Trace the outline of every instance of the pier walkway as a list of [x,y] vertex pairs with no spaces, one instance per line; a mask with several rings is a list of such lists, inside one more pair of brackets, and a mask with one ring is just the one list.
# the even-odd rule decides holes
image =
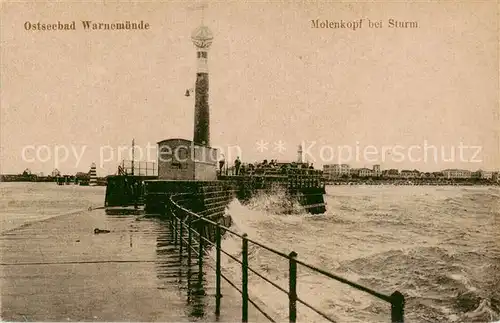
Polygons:
[[[1,270],[0,283],[2,305],[1,316],[3,321],[172,321],[178,322],[201,321],[212,322],[216,321],[235,322],[241,319],[241,297],[227,286],[222,288],[224,299],[221,316],[215,317],[215,273],[210,269],[203,268],[203,274],[200,279],[196,257],[190,267],[186,262],[186,257],[180,258],[178,249],[173,245],[171,228],[161,220],[140,218],[133,216],[107,215],[101,210],[75,212],[34,223],[2,233],[0,237]],[[107,233],[94,234],[94,228],[111,231]]]

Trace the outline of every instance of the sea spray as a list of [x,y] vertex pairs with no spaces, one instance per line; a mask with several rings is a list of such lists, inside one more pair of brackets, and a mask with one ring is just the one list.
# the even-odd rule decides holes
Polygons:
[[258,193],[245,204],[248,208],[252,210],[259,211],[271,214],[300,214],[305,213],[304,208],[300,204],[297,199],[289,195],[284,189],[279,187],[274,187],[271,191],[261,192]]

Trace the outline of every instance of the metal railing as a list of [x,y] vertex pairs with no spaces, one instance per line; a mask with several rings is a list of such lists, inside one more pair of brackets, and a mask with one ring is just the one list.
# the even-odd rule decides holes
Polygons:
[[[297,293],[297,264],[305,267],[314,272],[367,293],[390,304],[391,310],[391,322],[404,323],[404,310],[405,300],[404,295],[397,290],[390,295],[384,294],[358,284],[336,275],[296,259],[298,254],[293,251],[288,254],[281,252],[256,241],[249,239],[246,234],[237,233],[217,222],[201,216],[185,208],[179,204],[183,196],[185,201],[194,194],[179,194],[170,196],[169,209],[172,216],[171,221],[174,238],[174,244],[179,246],[179,254],[182,259],[184,245],[187,246],[188,259],[190,264],[192,251],[197,252],[199,272],[202,272],[206,246],[213,246],[216,252],[215,269],[210,264],[206,264],[216,270],[216,299],[215,314],[219,316],[221,305],[221,278],[225,281],[242,295],[242,307],[241,316],[242,322],[248,322],[248,303],[252,304],[255,308],[271,322],[277,322],[254,301],[250,299],[248,289],[248,272],[254,274],[288,296],[289,304],[289,322],[296,322],[297,316],[297,303],[302,304],[330,322],[336,322],[336,320],[299,297]],[[249,266],[248,251],[249,243],[266,250],[285,259],[289,262],[289,280],[288,289],[283,288]],[[235,283],[222,273],[221,262],[222,253],[241,265],[241,288],[237,287]],[[241,239],[241,260],[221,248],[222,236],[228,233]],[[206,237],[214,236],[215,242]],[[209,231],[212,227],[214,229],[213,236]]]
[[130,160],[122,160],[122,163],[118,166],[118,175],[128,175],[149,176],[157,176],[157,167],[155,162],[144,161]]

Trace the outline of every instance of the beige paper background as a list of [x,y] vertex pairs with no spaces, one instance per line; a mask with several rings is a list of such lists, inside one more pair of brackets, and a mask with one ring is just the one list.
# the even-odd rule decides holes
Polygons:
[[[277,158],[281,160],[295,159],[297,144],[316,142],[313,151],[315,167],[332,161],[319,159],[320,145],[354,147],[400,145],[404,147],[425,144],[443,146],[448,157],[451,148],[461,144],[482,147],[478,163],[460,161],[410,162],[353,160],[347,163],[355,167],[382,164],[382,168],[417,169],[428,171],[450,168],[499,170],[500,161],[498,4],[493,1],[351,2],[319,3],[238,2],[209,2],[203,19],[215,35],[209,58],[210,78],[211,140],[214,146],[240,145],[243,161]],[[190,40],[190,32],[200,24],[201,12],[193,9],[195,2],[63,2],[57,3],[25,2],[3,2],[1,25],[1,173],[19,173],[26,168],[47,174],[56,166],[66,174],[87,171],[91,162],[99,162],[101,146],[115,148],[113,158],[97,169],[100,176],[115,172],[118,161],[117,147],[130,144],[133,137],[140,147],[173,137],[192,139],[194,97],[184,97],[185,90],[194,86],[196,67],[195,50]],[[357,20],[361,18],[386,21],[390,18],[418,22],[419,29],[369,29],[366,24],[359,30],[311,29],[311,18]],[[54,156],[46,162],[23,160],[22,151],[28,145],[49,147],[53,153],[54,145],[66,146],[70,152],[68,161],[55,165]],[[110,22],[143,20],[151,25],[148,31],[83,31],[81,20]],[[73,22],[77,24],[77,31],[25,31],[24,22]],[[258,140],[269,141],[269,150],[263,153],[255,149]],[[274,143],[281,140],[286,144],[284,153],[273,151]],[[71,149],[80,152],[86,148],[78,164]]]

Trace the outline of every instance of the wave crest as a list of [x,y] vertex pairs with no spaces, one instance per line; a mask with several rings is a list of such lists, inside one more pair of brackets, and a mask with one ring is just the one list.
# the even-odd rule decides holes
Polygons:
[[244,205],[253,210],[261,211],[272,214],[301,214],[305,213],[305,211],[298,201],[298,200],[289,195],[283,188],[274,188],[270,191],[263,191],[259,192],[248,201]]

